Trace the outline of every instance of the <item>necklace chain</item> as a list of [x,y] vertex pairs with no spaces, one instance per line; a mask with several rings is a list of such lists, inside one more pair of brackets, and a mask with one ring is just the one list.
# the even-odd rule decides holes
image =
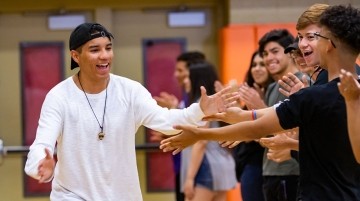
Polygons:
[[101,130],[100,134],[101,133],[103,133],[104,119],[106,110],[107,96],[107,88],[108,84],[107,82],[106,88],[106,92],[105,101],[103,115],[102,119],[102,123],[101,125],[94,111],[86,94],[86,92],[85,92],[80,80],[80,70],[77,74],[80,86],[81,86],[82,91],[83,91],[89,105],[96,119]]
[[[310,76],[309,80],[309,84],[311,87],[312,83],[311,85],[312,80],[312,76],[313,77],[315,73],[319,72],[320,73],[323,69],[319,66],[317,66],[314,71]],[[316,80],[316,78],[314,82],[315,84]]]

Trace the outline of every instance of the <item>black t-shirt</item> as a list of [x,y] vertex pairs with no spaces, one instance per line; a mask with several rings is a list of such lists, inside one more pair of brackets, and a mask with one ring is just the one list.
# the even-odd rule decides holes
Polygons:
[[323,84],[328,83],[328,74],[327,70],[323,69],[321,69],[318,75],[314,84],[312,85],[319,85]]
[[[318,75],[314,84],[312,85],[319,85],[324,84],[328,82],[328,74],[327,70],[323,69],[322,68]],[[355,69],[357,74],[360,75],[360,66],[356,64],[355,65]]]
[[355,69],[357,74],[360,75],[360,66],[357,64],[355,64]]
[[300,131],[299,136],[299,157],[300,163],[299,194],[303,201],[327,201],[331,200],[336,201],[347,201],[360,200],[360,166],[356,161],[353,154],[350,143],[347,129],[346,110],[344,99],[339,92],[337,85],[338,78],[325,84],[310,87],[303,89],[289,97],[289,99],[280,104],[276,109],[280,124],[285,130],[299,126]]

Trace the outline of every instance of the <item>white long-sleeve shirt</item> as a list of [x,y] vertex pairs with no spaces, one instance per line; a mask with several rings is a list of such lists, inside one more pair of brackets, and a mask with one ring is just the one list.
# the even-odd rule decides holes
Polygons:
[[[99,125],[87,101],[83,91],[78,88],[71,77],[58,84],[47,95],[42,107],[35,142],[31,145],[25,167],[25,172],[32,177],[38,179],[38,164],[45,156],[44,148],[48,148],[53,153],[57,142],[57,156],[58,160],[55,169],[52,184],[51,200],[91,200],[142,201],[136,162],[135,143],[135,133],[141,125],[168,134],[175,134],[179,132],[171,127],[176,124],[188,124],[199,125],[204,114],[197,103],[184,110],[170,110],[158,106],[156,102],[148,91],[139,83],[126,78],[110,74],[110,79],[107,90],[107,100],[104,127],[105,139],[98,140]],[[87,94],[92,107],[101,125],[102,122],[106,90],[98,94]]]

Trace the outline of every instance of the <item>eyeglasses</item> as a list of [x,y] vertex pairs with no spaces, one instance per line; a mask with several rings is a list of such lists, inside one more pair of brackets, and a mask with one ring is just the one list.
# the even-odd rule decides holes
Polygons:
[[315,35],[315,33],[306,33],[305,36],[303,36],[299,34],[298,33],[299,42],[300,42],[305,39],[310,42],[316,40],[317,38]]
[[320,37],[322,38],[330,41],[334,48],[336,48],[336,47],[334,43],[330,38],[323,36],[318,32],[316,32],[315,31],[314,36],[318,37],[317,38],[316,37],[317,41],[319,36]]

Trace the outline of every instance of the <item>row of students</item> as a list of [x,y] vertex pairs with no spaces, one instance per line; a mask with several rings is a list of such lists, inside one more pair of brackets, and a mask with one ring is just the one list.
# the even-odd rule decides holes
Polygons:
[[[314,32],[307,31],[299,32],[309,42],[316,40],[316,52],[311,51],[301,43],[305,39],[300,37],[300,47],[304,56],[305,60],[318,59],[319,65],[327,71],[329,83],[305,88],[291,95],[289,99],[273,107],[252,111],[247,111],[232,108],[223,113],[215,115],[215,119],[235,124],[220,128],[208,129],[179,125],[175,128],[183,130],[182,134],[163,141],[161,147],[166,151],[172,151],[176,153],[185,147],[200,139],[215,140],[251,140],[260,138],[270,133],[280,132],[299,126],[299,159],[300,163],[299,194],[297,199],[306,201],[311,200],[359,200],[360,186],[358,179],[360,175],[360,167],[355,158],[352,148],[347,127],[345,102],[337,87],[341,69],[349,71],[352,77],[356,75],[355,64],[356,59],[360,52],[360,22],[360,11],[352,6],[335,5],[327,8],[320,14],[319,23],[305,29],[319,29]],[[251,121],[254,112],[256,112],[257,120]],[[318,53],[318,58],[313,54]]]

